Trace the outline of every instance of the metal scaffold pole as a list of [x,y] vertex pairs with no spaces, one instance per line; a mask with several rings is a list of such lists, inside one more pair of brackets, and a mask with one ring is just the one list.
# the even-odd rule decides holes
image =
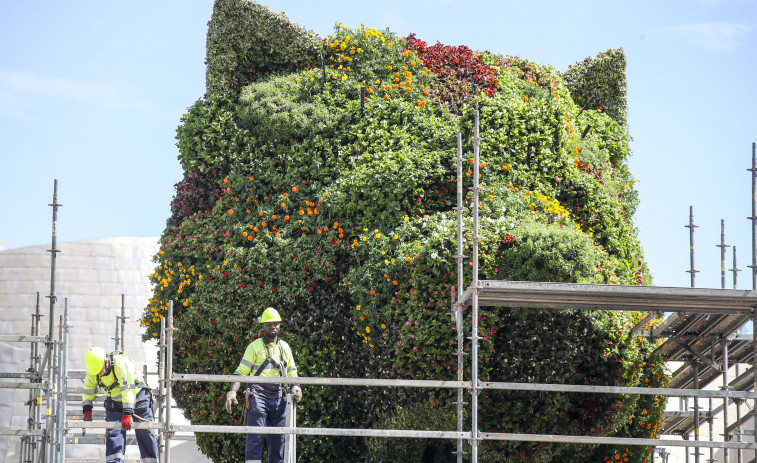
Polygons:
[[[728,355],[728,338],[722,338],[723,358],[723,385],[722,389],[727,393],[729,390],[729,377],[728,372],[729,368]],[[723,437],[726,442],[730,441],[730,435],[728,432],[728,416],[729,398],[725,397],[723,400]],[[724,463],[729,463],[729,453],[727,448],[723,450]]]
[[747,218],[752,221],[752,263],[749,267],[752,271],[752,279],[753,283],[752,288],[757,290],[757,143],[752,143],[752,167],[746,171],[751,172],[752,188],[751,202],[752,212],[751,216]]
[[732,249],[733,251],[733,268],[728,270],[730,270],[733,274],[733,289],[738,289],[738,272],[742,270],[738,268],[737,261],[737,247],[734,245]]
[[690,206],[689,224],[684,227],[689,228],[690,233],[690,270],[686,271],[690,274],[691,281],[690,285],[693,289],[695,286],[695,274],[699,272],[699,271],[695,269],[695,255],[694,236],[695,228],[699,228],[694,223],[693,206]]
[[[456,209],[457,219],[457,298],[461,300],[464,290],[464,272],[463,219],[463,184],[462,167],[463,163],[462,152],[462,136],[458,132],[456,136],[457,146],[457,205]],[[462,382],[464,377],[464,359],[463,306],[462,302],[454,301],[453,311],[457,338],[457,380]],[[456,393],[457,423],[456,431],[463,432],[464,392],[462,388],[457,388]],[[463,457],[463,438],[458,438],[456,447],[457,463],[462,463]]]
[[169,303],[167,318],[167,324],[166,369],[166,375],[165,382],[166,386],[165,407],[166,412],[165,417],[166,417],[165,426],[163,432],[165,435],[165,463],[170,463],[170,443],[172,431],[171,430],[171,412],[173,365],[173,333],[174,329],[173,322],[173,303],[172,299]]
[[49,204],[53,208],[52,223],[52,239],[50,252],[51,254],[51,266],[50,293],[48,297],[50,302],[48,339],[47,342],[46,357],[49,361],[47,371],[46,391],[47,399],[46,422],[47,426],[44,438],[45,446],[45,461],[49,463],[53,461],[53,445],[56,438],[55,431],[56,427],[53,412],[55,405],[57,382],[55,381],[56,345],[53,336],[56,297],[55,290],[55,285],[56,281],[55,277],[57,253],[60,252],[57,248],[57,225],[58,207],[63,206],[58,201],[58,182],[55,178],[54,185],[53,203]]
[[120,352],[125,353],[125,322],[126,318],[125,312],[126,314],[125,301],[125,294],[121,294],[121,306],[120,325],[121,329],[120,330],[121,334],[120,345]]
[[473,192],[473,222],[472,251],[472,278],[471,282],[472,294],[472,306],[471,355],[471,393],[472,417],[471,440],[472,449],[471,454],[473,463],[478,463],[478,444],[479,440],[478,429],[478,397],[479,393],[478,362],[478,341],[479,337],[478,314],[478,252],[479,202],[479,192],[480,188],[479,177],[479,165],[480,161],[479,152],[479,113],[477,109],[475,113],[474,140]]
[[[160,333],[158,349],[159,354],[158,371],[158,421],[162,423],[164,420],[165,402],[166,354],[165,355],[166,341],[165,331],[166,325],[166,318],[162,317],[160,320]],[[165,451],[164,432],[159,432],[158,435],[159,455],[164,463]]]

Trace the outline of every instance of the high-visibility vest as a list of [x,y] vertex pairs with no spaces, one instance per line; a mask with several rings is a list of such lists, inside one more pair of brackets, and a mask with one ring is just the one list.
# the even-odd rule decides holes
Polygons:
[[[264,344],[264,338],[260,337],[248,345],[241,361],[234,374],[246,376],[250,375],[270,377],[282,376],[297,377],[297,369],[290,346],[284,341],[280,339],[274,344]],[[283,389],[281,384],[252,384],[250,389],[267,397],[281,397]]]
[[133,413],[137,395],[142,388],[148,388],[141,371],[131,359],[121,353],[109,353],[108,358],[110,364],[106,374],[101,376],[87,374],[84,381],[84,390],[82,398],[84,408],[91,408],[98,388],[114,402],[120,402],[125,413]]

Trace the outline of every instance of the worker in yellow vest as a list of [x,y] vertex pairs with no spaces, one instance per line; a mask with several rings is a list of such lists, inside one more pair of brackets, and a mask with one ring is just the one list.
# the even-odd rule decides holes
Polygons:
[[[131,430],[132,420],[138,422],[153,421],[153,405],[152,394],[139,369],[133,361],[121,353],[108,353],[101,347],[91,347],[85,356],[85,361],[87,372],[84,382],[83,403],[83,421],[92,421],[93,402],[99,389],[105,393],[106,422],[121,422],[121,429],[108,429],[106,433],[106,463],[123,463],[126,447],[126,431]],[[154,433],[149,429],[135,429],[136,437],[143,463],[158,463],[158,446]]]
[[[297,370],[290,346],[279,338],[281,318],[277,310],[268,307],[262,314],[263,336],[255,340],[247,346],[243,357],[234,373],[235,375],[273,377],[297,377]],[[246,392],[246,421],[249,426],[285,427],[286,396],[289,391],[297,403],[302,397],[302,389],[297,385],[292,386],[290,391],[286,385],[270,383],[262,384],[251,383]],[[268,463],[283,463],[283,453],[284,435],[246,434],[245,463],[262,463],[264,436],[268,442]],[[226,410],[232,414],[232,405],[238,403],[236,396],[242,383],[234,381],[226,395]]]

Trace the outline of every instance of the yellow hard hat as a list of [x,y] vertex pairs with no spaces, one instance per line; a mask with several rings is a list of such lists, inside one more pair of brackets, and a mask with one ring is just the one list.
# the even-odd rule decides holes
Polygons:
[[91,347],[85,356],[85,362],[88,374],[93,375],[97,375],[102,369],[104,365],[107,355],[106,351],[100,347]]
[[281,318],[277,310],[273,308],[269,307],[263,313],[261,317],[261,323],[274,322],[281,322]]

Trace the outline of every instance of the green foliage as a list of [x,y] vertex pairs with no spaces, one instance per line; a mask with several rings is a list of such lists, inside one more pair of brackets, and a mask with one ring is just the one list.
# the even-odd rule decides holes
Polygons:
[[[310,53],[297,54],[311,37],[254,2],[218,1],[209,33],[208,87],[217,89],[191,107],[176,133],[186,178],[179,184],[151,280],[155,288],[142,320],[148,338],[155,337],[170,300],[174,301],[177,332],[175,368],[178,372],[232,374],[247,344],[261,334],[255,319],[265,307],[275,306],[284,317],[282,337],[292,345],[301,376],[438,379],[456,379],[456,329],[450,318],[450,291],[457,283],[456,202],[456,132],[463,133],[465,188],[473,184],[473,129],[476,107],[480,115],[480,230],[479,278],[640,285],[650,280],[632,222],[637,199],[627,164],[629,138],[622,125],[603,112],[576,106],[560,76],[549,67],[510,57],[439,47],[438,66],[448,70],[447,51],[478,65],[493,92],[481,95],[450,88],[458,73],[434,73],[402,37],[363,26],[355,31],[339,25],[325,43],[324,67],[308,68]],[[489,380],[611,385],[663,384],[666,378],[659,361],[647,358],[653,346],[628,332],[643,314],[483,307],[479,314],[480,376]],[[658,432],[664,403],[638,397],[490,391],[481,397],[480,429],[503,431],[635,436]],[[425,429],[449,429],[454,391],[305,386],[298,414],[299,426],[346,428],[404,428],[422,422]],[[311,436],[298,438],[298,453],[304,461],[367,461],[404,455],[409,462],[433,454],[442,462],[451,442],[347,438]],[[487,442],[481,447],[487,461],[565,461],[566,455],[580,454],[585,462],[630,452],[622,448]],[[240,418],[223,412],[224,384],[180,383],[175,397],[194,423],[233,424]],[[205,434],[197,442],[218,463],[238,461],[243,452],[242,438]],[[238,52],[259,55],[276,42],[275,52],[245,85],[239,86]],[[466,189],[462,204],[466,234],[472,229],[473,194]],[[650,449],[633,449],[634,462],[642,462]],[[463,254],[472,256],[470,236],[466,235]],[[473,336],[468,312],[463,337]],[[594,129],[581,137],[589,122]]]
[[596,58],[588,58],[565,71],[563,75],[564,81],[577,103],[582,106],[590,105],[585,109],[593,109],[598,108],[605,112],[623,128],[627,128],[627,108],[626,63],[623,48],[618,49],[610,49],[598,54]]
[[253,1],[241,0],[217,0],[214,5],[213,16],[208,27],[206,61],[207,67],[206,78],[207,96],[230,93],[236,95],[240,88],[250,82],[257,80],[258,76],[272,73],[289,72],[318,63],[321,46],[320,42],[314,34],[289,21],[284,14],[276,14],[268,8]]

